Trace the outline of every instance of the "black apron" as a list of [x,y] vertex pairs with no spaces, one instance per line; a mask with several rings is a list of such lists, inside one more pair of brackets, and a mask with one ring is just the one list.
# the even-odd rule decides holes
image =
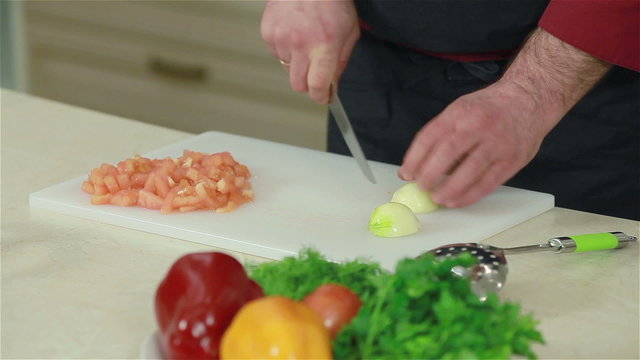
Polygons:
[[[556,206],[630,219],[640,220],[640,74],[615,66],[597,86],[585,96],[545,138],[538,153],[532,161],[505,185],[553,194],[556,198]],[[459,97],[487,86],[499,78],[506,65],[506,61],[491,61],[464,63],[441,59],[420,53],[396,42],[431,51],[454,53],[470,53],[464,47],[446,46],[448,33],[443,32],[438,40],[444,48],[429,47],[426,40],[421,43],[407,35],[398,40],[392,31],[390,36],[395,42],[385,41],[384,24],[373,21],[374,17],[367,16],[363,19],[371,26],[375,36],[365,31],[356,45],[347,68],[340,82],[340,96],[368,159],[399,165],[415,134],[430,119]],[[490,37],[497,25],[487,15],[482,20],[492,22],[484,37],[480,35],[482,26],[477,22],[470,26],[475,30],[476,41],[486,40],[487,48],[476,48],[477,52],[501,50],[514,45],[511,34],[520,33],[519,41],[524,41],[526,34],[535,27],[536,19],[529,21],[529,28],[524,31],[517,29],[500,40],[499,46],[489,45],[495,37]],[[350,154],[334,122],[331,118],[329,122],[328,150],[339,154]],[[419,3],[479,4],[483,1],[424,1]],[[408,3],[415,6],[416,1],[386,1],[395,7]],[[438,14],[424,14],[423,22],[427,23]],[[362,14],[372,10],[370,6],[363,9],[362,2],[358,9]],[[512,3],[512,1],[489,1],[495,4]],[[368,5],[379,5],[385,1],[371,1]],[[459,40],[459,34],[451,34],[455,41]],[[405,31],[411,27],[408,20]],[[463,29],[466,24],[456,24]]]

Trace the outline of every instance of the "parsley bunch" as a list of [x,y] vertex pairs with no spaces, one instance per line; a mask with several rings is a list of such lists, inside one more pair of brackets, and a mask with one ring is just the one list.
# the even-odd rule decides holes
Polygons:
[[481,301],[472,293],[469,280],[454,275],[450,269],[459,265],[470,266],[476,261],[470,255],[439,261],[429,254],[416,259],[405,259],[399,262],[394,273],[385,272],[377,263],[359,259],[340,264],[330,262],[315,250],[305,249],[296,257],[288,257],[281,261],[248,266],[250,276],[261,285],[267,295],[281,295],[299,300],[323,283],[331,282],[341,284],[350,288],[360,296],[363,305],[358,314],[338,335],[333,342],[334,358],[339,359],[484,359],[509,358],[513,353],[536,358],[529,345],[533,342],[543,342],[542,336],[536,329],[537,322],[530,315],[522,315],[518,304],[503,302],[494,294],[490,294],[486,301]]

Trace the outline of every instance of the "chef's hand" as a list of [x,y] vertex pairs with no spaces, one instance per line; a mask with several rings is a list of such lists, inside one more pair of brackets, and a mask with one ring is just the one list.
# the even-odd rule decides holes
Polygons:
[[444,111],[429,122],[418,132],[406,154],[399,172],[400,177],[409,181],[416,181],[421,188],[431,190],[433,201],[448,207],[456,207],[468,205],[487,195],[512,176],[531,160],[539,148],[545,132],[541,125],[535,104],[530,99],[528,95],[519,95],[515,91],[494,85],[459,98],[448,106]]
[[434,201],[448,207],[460,207],[474,203],[492,192],[526,165],[537,152],[543,139],[570,109],[609,69],[610,65],[577,49],[539,28],[533,34],[500,80],[491,86],[459,98],[423,127],[415,137],[406,154],[398,174],[404,180],[417,182],[420,187],[430,191]]
[[311,1],[271,0],[265,5],[261,25],[261,34],[273,55],[279,58],[289,73],[291,87],[297,92],[308,92],[310,98],[320,104],[327,104],[330,100],[330,87],[332,82],[337,81],[345,68],[354,45],[360,35],[358,20],[353,0]]

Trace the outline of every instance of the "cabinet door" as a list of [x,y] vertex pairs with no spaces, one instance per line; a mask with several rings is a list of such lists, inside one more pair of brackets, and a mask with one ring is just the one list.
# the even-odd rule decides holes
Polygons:
[[[211,130],[223,131],[318,149],[325,149],[326,123],[326,108],[313,103],[304,95],[293,92],[289,87],[286,75],[280,64],[269,54],[259,38],[259,2],[248,2],[252,7],[237,6],[223,2],[184,2],[192,7],[182,7],[180,2],[34,2],[27,5],[27,31],[30,54],[30,81],[32,92],[38,95],[143,121],[196,133]],[[127,16],[111,17],[122,10]],[[217,36],[206,36],[215,31]]]

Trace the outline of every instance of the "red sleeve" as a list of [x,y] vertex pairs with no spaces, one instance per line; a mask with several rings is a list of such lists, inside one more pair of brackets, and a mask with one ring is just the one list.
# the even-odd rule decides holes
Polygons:
[[608,62],[640,72],[640,0],[551,0],[539,22],[539,26],[565,42],[585,52]]

